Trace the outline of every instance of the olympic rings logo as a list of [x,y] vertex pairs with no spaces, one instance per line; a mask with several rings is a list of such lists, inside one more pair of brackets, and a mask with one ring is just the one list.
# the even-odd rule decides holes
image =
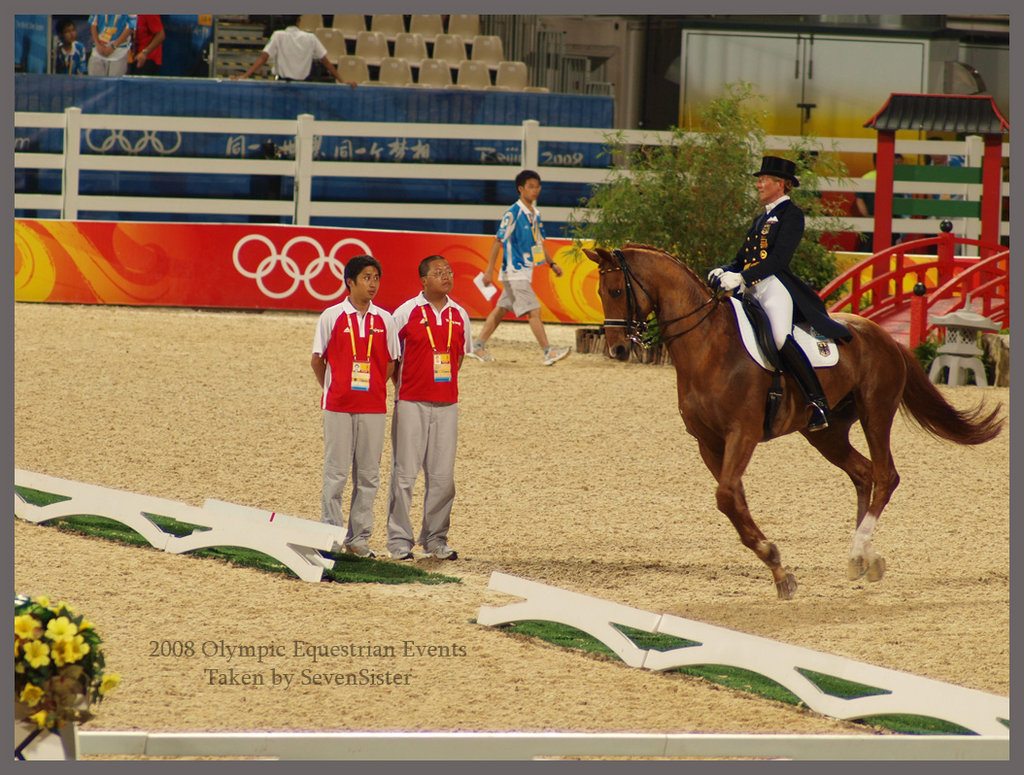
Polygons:
[[[295,293],[301,282],[311,296],[321,301],[330,301],[342,295],[346,289],[344,278],[344,263],[337,258],[338,251],[348,245],[355,245],[362,254],[369,254],[370,250],[366,244],[356,238],[345,238],[336,243],[326,256],[319,242],[309,237],[300,235],[289,240],[279,253],[271,240],[263,235],[250,234],[238,241],[233,250],[233,263],[238,272],[245,277],[255,280],[260,291],[269,298],[276,299],[285,298]],[[252,272],[242,265],[240,255],[241,249],[250,242],[259,242],[267,248],[267,254]],[[317,254],[304,271],[300,271],[297,262],[287,254],[296,244],[306,244],[314,247]],[[312,287],[311,281],[320,276],[325,268],[340,282],[339,289],[329,294],[320,293]],[[285,291],[272,291],[265,286],[264,279],[279,267],[291,280],[291,285]]]
[[133,143],[126,138],[123,130],[118,129],[106,130],[111,133],[98,145],[93,142],[92,135],[93,130],[86,130],[86,142],[91,150],[101,153],[106,153],[116,146],[121,150],[130,154],[138,154],[150,145],[156,153],[164,155],[172,154],[180,148],[182,140],[180,132],[173,131],[174,138],[173,145],[167,147],[157,134],[173,134],[170,130],[166,131],[158,130],[147,130],[141,131],[141,136]]

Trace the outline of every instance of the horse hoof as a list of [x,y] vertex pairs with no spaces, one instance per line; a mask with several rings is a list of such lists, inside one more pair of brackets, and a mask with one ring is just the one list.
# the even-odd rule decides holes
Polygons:
[[853,557],[849,559],[848,568],[848,579],[852,581],[860,578],[866,574],[869,567],[866,558],[862,557]]
[[877,557],[872,560],[867,569],[867,580],[871,582],[876,582],[882,579],[886,569],[886,564],[884,558],[881,557]]
[[797,583],[793,574],[787,574],[784,580],[776,583],[778,598],[781,600],[788,600],[792,599],[797,589]]

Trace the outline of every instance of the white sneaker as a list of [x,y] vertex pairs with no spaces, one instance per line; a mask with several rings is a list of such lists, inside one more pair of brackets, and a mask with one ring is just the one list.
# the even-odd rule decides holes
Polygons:
[[344,548],[346,553],[360,557],[367,558],[375,558],[376,556],[374,552],[364,545],[345,544]]
[[458,560],[458,555],[456,551],[446,544],[443,544],[438,547],[428,552],[429,556],[439,559],[446,560]]
[[471,355],[481,361],[493,361],[496,359],[488,353],[485,343],[478,340],[474,342],[474,343]]
[[568,356],[572,349],[568,347],[556,347],[550,346],[545,352],[543,364],[549,366]]

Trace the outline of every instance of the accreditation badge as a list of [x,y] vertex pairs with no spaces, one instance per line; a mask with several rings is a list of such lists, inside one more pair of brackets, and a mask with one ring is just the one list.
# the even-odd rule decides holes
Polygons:
[[370,361],[353,361],[351,381],[351,389],[354,391],[368,392],[370,389]]
[[451,366],[451,357],[450,353],[437,353],[435,352],[433,356],[433,374],[435,382],[451,382],[452,373]]
[[533,264],[538,265],[543,264],[546,260],[546,258],[543,246],[534,244],[531,249]]

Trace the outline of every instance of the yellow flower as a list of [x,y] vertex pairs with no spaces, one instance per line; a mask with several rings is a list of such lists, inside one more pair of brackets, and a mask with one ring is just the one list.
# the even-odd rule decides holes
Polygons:
[[47,626],[45,636],[54,641],[59,641],[77,636],[78,630],[77,626],[70,621],[67,617],[63,616],[50,620]]
[[76,662],[90,652],[90,645],[84,643],[84,638],[80,635],[76,635],[72,638],[66,638],[58,641],[53,645],[52,652],[54,661],[57,666]]
[[99,692],[101,696],[105,695],[118,686],[120,682],[120,676],[116,673],[106,673],[103,677],[99,688]]
[[46,723],[47,713],[45,710],[41,710],[36,713],[29,716],[28,719],[34,722],[40,730],[46,728]]
[[29,682],[22,691],[19,697],[20,701],[30,707],[38,704],[45,695],[44,691],[39,687]]
[[48,607],[50,604],[49,598],[44,595],[35,598],[35,602],[39,604],[40,606],[44,607]]
[[49,648],[46,644],[39,641],[29,641],[24,648],[24,659],[32,668],[38,668],[50,663]]
[[25,614],[15,617],[15,636],[26,640],[36,637],[37,630],[40,629],[40,623],[36,618],[29,614]]
[[88,629],[93,629],[94,626],[91,621],[83,618],[83,619],[79,625],[79,631],[84,631]]

